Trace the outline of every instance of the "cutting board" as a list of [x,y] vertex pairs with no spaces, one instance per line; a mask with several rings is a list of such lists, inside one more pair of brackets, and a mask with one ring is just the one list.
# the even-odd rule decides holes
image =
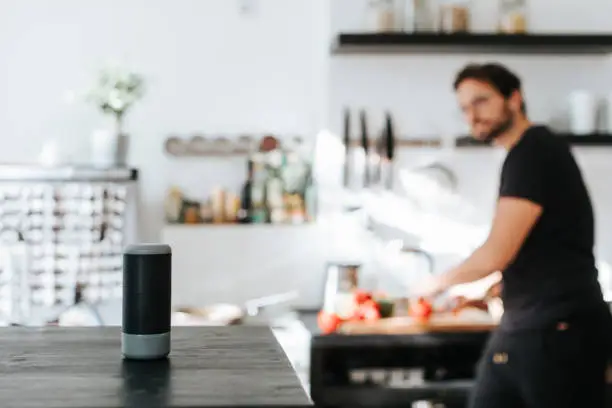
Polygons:
[[348,322],[343,324],[338,331],[343,334],[415,334],[476,332],[491,331],[497,327],[497,323],[489,315],[469,314],[464,314],[456,315],[450,314],[439,314],[432,316],[430,320],[426,323],[419,322],[409,317],[393,317],[372,321]]

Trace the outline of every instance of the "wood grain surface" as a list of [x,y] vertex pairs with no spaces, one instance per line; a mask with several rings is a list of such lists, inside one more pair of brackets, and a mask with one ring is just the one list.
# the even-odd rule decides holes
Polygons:
[[430,321],[426,323],[421,323],[409,317],[394,317],[372,321],[348,322],[343,324],[340,329],[340,332],[346,334],[415,334],[438,333],[484,332],[493,330],[497,325],[491,320],[478,320],[460,319],[450,315],[439,315],[432,317]]
[[148,362],[126,361],[121,358],[120,327],[88,328],[0,328],[0,408],[104,408],[127,407],[149,408],[164,407],[250,406],[263,405],[307,406],[311,403],[285,355],[270,329],[266,327],[238,327],[172,328],[172,350],[169,359]]

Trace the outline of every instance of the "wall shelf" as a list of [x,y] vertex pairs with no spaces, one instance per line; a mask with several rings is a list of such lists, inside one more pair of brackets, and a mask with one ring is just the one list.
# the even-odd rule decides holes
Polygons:
[[208,137],[197,135],[196,136],[183,138],[178,136],[172,136],[167,138],[164,143],[164,150],[167,155],[176,158],[213,157],[221,158],[238,157],[246,157],[250,154],[261,149],[261,145],[266,139],[273,138],[280,146],[284,142],[290,141],[296,145],[303,144],[303,137],[298,137],[279,139],[272,135],[254,136],[242,136],[229,138],[225,137]]
[[[397,139],[395,142],[395,146],[399,148],[407,148],[430,147],[442,147],[442,140],[437,138],[426,139],[424,138],[407,138],[405,139]],[[353,148],[358,148],[362,147],[361,141],[353,139],[350,142],[349,146]],[[369,148],[374,149],[376,148],[376,140],[372,138],[369,141]]]
[[[612,147],[612,134],[591,134],[585,135],[565,134],[561,133],[559,136],[566,140],[570,145],[577,146],[602,147]],[[490,147],[492,144],[477,141],[470,136],[465,136],[457,139],[455,143],[456,147]]]
[[334,54],[368,54],[437,53],[453,53],[457,54],[474,53],[535,54],[563,54],[586,55],[599,55],[612,53],[612,34],[520,34],[516,35],[498,34],[473,34],[467,33],[453,34],[421,33],[415,34],[399,33],[342,33],[337,36],[332,52]]

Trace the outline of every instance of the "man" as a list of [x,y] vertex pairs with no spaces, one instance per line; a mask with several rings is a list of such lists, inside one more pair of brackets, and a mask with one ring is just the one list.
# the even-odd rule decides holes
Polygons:
[[537,126],[528,121],[519,78],[503,66],[495,64],[468,65],[457,76],[454,85],[459,104],[475,138],[501,146],[508,151],[501,172],[499,197],[491,230],[486,242],[459,266],[426,282],[421,288],[421,295],[434,296],[455,285],[479,280],[496,271],[502,271],[502,296],[504,311],[499,327],[492,336],[479,364],[476,385],[470,400],[471,408],[551,408],[604,407],[605,377],[612,318],[602,295],[593,253],[594,239],[594,216],[586,186],[568,145],[544,126]]

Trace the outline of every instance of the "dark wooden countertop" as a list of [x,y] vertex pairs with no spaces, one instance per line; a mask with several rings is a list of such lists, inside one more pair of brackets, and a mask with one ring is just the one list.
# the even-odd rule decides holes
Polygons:
[[90,328],[0,328],[0,408],[101,408],[132,407],[136,408],[281,405],[286,406],[307,406],[311,403],[285,355],[270,329],[266,327],[190,327],[172,328],[172,351],[169,359],[151,362],[124,361],[121,355],[119,327]]

